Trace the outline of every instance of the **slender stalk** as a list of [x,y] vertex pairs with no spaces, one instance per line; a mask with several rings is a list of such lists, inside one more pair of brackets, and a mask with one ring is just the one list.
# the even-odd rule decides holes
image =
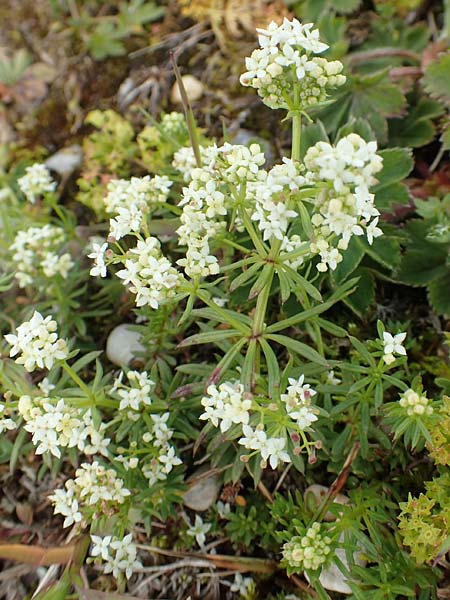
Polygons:
[[[253,320],[252,333],[252,337],[251,342],[263,335],[265,321],[270,292],[275,272],[275,264],[279,254],[281,246],[281,240],[276,239],[272,242],[268,257],[272,262],[272,267],[270,275],[264,287],[258,297]],[[293,125],[292,132],[292,149],[291,154],[292,160],[299,161],[300,157],[301,127],[301,118],[299,94],[300,90],[298,84],[294,86],[294,92],[292,118]],[[254,354],[253,363],[253,372],[256,373],[259,369],[260,346],[258,342],[258,351]],[[255,246],[261,255],[260,249],[261,243],[257,237],[258,244],[251,236]],[[249,384],[248,380],[245,384]]]
[[297,83],[294,87],[294,105],[295,109],[293,113],[292,120],[292,140],[291,159],[295,161],[300,161],[300,153],[301,131],[301,115],[300,108],[299,91],[299,86]]
[[267,257],[267,253],[264,247],[264,243],[260,239],[250,218],[244,206],[241,205],[240,208],[239,213],[243,223],[259,255],[263,258]]
[[77,385],[80,389],[84,391],[86,395],[92,402],[95,400],[95,396],[92,392],[90,388],[86,385],[74,370],[66,361],[61,361],[61,365],[63,369]]
[[273,268],[268,280],[265,285],[258,297],[254,315],[252,331],[254,337],[259,336],[263,333],[267,307],[270,294],[271,285],[273,280],[274,272]]
[[201,161],[200,148],[197,129],[195,120],[191,106],[185,89],[179,68],[176,62],[175,54],[171,50],[170,55],[176,79],[179,89],[185,114],[190,140],[198,168],[201,167]]

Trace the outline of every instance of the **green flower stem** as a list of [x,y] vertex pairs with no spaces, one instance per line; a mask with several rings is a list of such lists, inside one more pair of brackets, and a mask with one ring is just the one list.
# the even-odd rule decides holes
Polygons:
[[95,400],[95,396],[91,390],[81,379],[71,366],[64,360],[60,362],[63,369],[77,385],[86,395],[90,399],[93,404]]
[[274,274],[274,269],[272,268],[271,272],[265,286],[264,287],[258,297],[254,315],[252,330],[252,337],[257,338],[263,334],[266,312],[272,283]]
[[262,241],[259,237],[249,216],[244,206],[242,204],[240,207],[239,213],[243,223],[259,255],[263,258],[267,257],[267,252],[264,245]]
[[239,331],[247,336],[249,331],[247,326],[243,325],[240,321],[233,319],[229,311],[224,310],[212,301],[204,291],[199,289],[196,293],[199,298],[211,309],[218,315],[219,319],[228,324],[235,329]]
[[300,90],[299,87],[299,83],[294,86],[294,105],[295,109],[292,116],[292,142],[291,159],[295,161],[300,161],[300,154],[301,132],[301,118],[300,105],[299,94]]
[[312,587],[318,595],[319,600],[331,600],[330,597],[321,583],[320,584],[319,576],[310,574],[310,582]]
[[[262,258],[267,258],[268,262],[272,263],[272,269],[266,284],[262,290],[258,297],[253,320],[252,333],[247,351],[248,353],[252,344],[253,365],[253,369],[245,369],[243,384],[251,389],[254,383],[254,379],[260,368],[260,355],[261,347],[258,342],[255,352],[253,346],[254,340],[258,341],[263,334],[265,324],[267,308],[270,296],[270,292],[275,272],[275,267],[279,254],[281,246],[281,240],[276,239],[272,242],[268,256],[265,251],[264,246],[256,232],[250,219],[245,209],[241,204],[240,214],[246,228],[258,252]],[[301,117],[299,95],[299,87],[297,83],[294,87],[294,105],[295,109],[292,113],[293,128],[292,131],[292,149],[291,154],[292,160],[299,161],[300,157],[301,125]]]

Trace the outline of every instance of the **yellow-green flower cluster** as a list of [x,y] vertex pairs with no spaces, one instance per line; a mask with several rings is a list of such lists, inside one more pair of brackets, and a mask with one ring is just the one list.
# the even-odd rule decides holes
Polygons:
[[321,524],[316,522],[308,529],[303,537],[296,536],[283,546],[283,557],[290,567],[298,568],[300,570],[310,570],[314,571],[320,568],[326,561],[331,549],[331,538],[321,532]]

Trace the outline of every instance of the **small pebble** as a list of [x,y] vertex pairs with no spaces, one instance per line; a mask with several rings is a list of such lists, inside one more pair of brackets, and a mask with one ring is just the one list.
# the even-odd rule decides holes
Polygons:
[[127,324],[120,324],[111,331],[108,337],[106,345],[106,354],[108,359],[117,366],[128,366],[132,360],[138,358],[137,354],[144,352],[145,348],[140,341],[141,337],[137,331],[131,330]]
[[200,512],[208,510],[216,501],[219,493],[220,487],[219,478],[217,474],[213,474],[202,477],[200,476],[205,473],[205,469],[200,469],[195,472],[191,478],[192,484],[187,481],[189,488],[183,495],[183,503],[193,510]]
[[[204,87],[201,81],[195,77],[191,75],[182,75],[182,81],[189,101],[193,102],[199,99],[203,95]],[[171,102],[174,104],[181,104],[182,102],[180,91],[176,81],[172,88],[171,93]]]

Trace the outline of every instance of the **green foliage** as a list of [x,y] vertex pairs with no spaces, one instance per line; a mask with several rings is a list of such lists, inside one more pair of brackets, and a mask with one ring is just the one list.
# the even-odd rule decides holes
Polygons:
[[381,144],[385,144],[388,140],[388,118],[403,115],[406,109],[407,103],[405,96],[397,86],[389,82],[387,70],[383,69],[371,74],[356,74],[348,79],[347,83],[338,93],[332,107],[320,111],[319,116],[329,133],[335,131],[351,119],[365,119],[371,127]]
[[425,70],[424,79],[424,85],[425,89],[432,97],[442,101],[445,105],[450,106],[450,84],[448,76],[448,73],[450,69],[450,52],[447,52],[440,55],[437,60],[430,63]]
[[[308,123],[299,100],[287,117],[293,120],[292,169],[305,180],[281,187],[279,208],[293,209],[288,232],[299,237],[290,250],[275,236],[264,236],[252,212],[252,173],[246,170],[254,147],[230,146],[203,164],[202,178],[191,185],[196,163],[187,126],[179,113],[164,114],[157,120],[143,111],[131,120],[110,109],[90,111],[84,123],[91,128],[82,140],[84,160],[79,178],[32,203],[25,201],[18,184],[31,155],[17,151],[1,161],[1,219],[4,235],[1,250],[2,332],[8,333],[38,310],[56,317],[59,336],[66,338],[71,352],[47,373],[38,371],[30,377],[3,341],[0,382],[4,397],[0,406],[0,464],[29,471],[37,444],[27,420],[23,397],[28,395],[38,411],[47,385],[51,413],[61,398],[69,415],[91,419],[93,432],[108,438],[107,450],[90,455],[85,446],[61,446],[60,457],[45,450],[33,459],[37,482],[71,477],[80,464],[98,460],[132,492],[114,507],[106,497],[98,509],[78,503],[86,522],[75,526],[95,534],[121,536],[137,527],[169,552],[187,548],[210,552],[186,527],[195,520],[187,508],[180,509],[186,487],[197,475],[197,465],[205,465],[216,486],[240,490],[233,504],[214,504],[202,515],[218,554],[251,562],[270,557],[267,568],[284,568],[302,578],[305,567],[282,544],[299,544],[316,525],[330,550],[318,568],[306,568],[311,584],[321,599],[329,598],[318,577],[331,566],[342,574],[355,599],[434,598],[441,567],[434,567],[449,549],[450,399],[426,400],[425,385],[434,399],[436,386],[450,392],[446,351],[431,325],[425,332],[410,308],[410,291],[395,284],[426,287],[430,305],[439,315],[450,316],[450,194],[415,201],[417,217],[398,224],[398,213],[412,201],[406,179],[414,169],[414,152],[442,136],[444,147],[450,146],[446,109],[449,105],[447,52],[425,68],[423,81],[408,83],[400,69],[417,66],[431,35],[423,22],[407,27],[402,16],[416,4],[414,0],[375,2],[368,16],[360,0],[307,0],[289,3],[304,20],[317,20],[329,47],[328,56],[346,62],[347,85],[307,116],[319,118]],[[346,247],[333,246],[343,260],[321,271],[319,251],[308,252],[318,233],[315,217],[326,194],[340,196],[334,180],[313,183],[303,158],[318,141],[336,143],[354,132],[367,142],[377,140],[383,165],[371,187],[383,235],[368,240],[357,229]],[[101,2],[88,1],[70,20],[70,31],[97,61],[126,54],[140,35],[147,42],[146,25],[164,15],[160,3],[135,0],[109,4],[100,15]],[[74,263],[66,278],[36,276],[27,286],[18,288],[16,258],[10,247],[17,233],[32,225],[41,227],[50,224],[61,228],[65,236],[55,255],[70,251]],[[139,205],[141,223],[118,239],[110,235],[104,200],[110,180],[144,177],[169,177],[170,188],[160,201],[154,189]],[[179,279],[175,292],[152,304],[135,302],[139,286],[121,285],[137,244],[158,237],[158,254],[138,255],[147,266],[143,287],[156,275],[158,293],[164,288],[163,273],[172,268]],[[103,353],[110,330],[125,322],[144,346],[119,373]],[[187,188],[199,203],[192,206],[194,234],[203,231],[193,251],[201,267],[197,273],[183,272],[187,255],[177,230],[186,222]],[[235,383],[229,427],[205,414],[215,393],[223,404],[229,392],[220,385]],[[31,60],[24,53],[0,65],[0,80],[10,86],[19,81]],[[93,243],[107,248],[101,255],[109,271],[105,277],[88,278]],[[296,385],[304,396],[302,407],[312,420],[299,424],[287,410]],[[160,448],[170,440],[185,465],[175,462],[163,475]],[[214,147],[214,140],[190,125],[191,138],[198,140],[200,158]],[[205,233],[202,218],[219,203],[222,194],[228,204]],[[407,331],[406,350],[387,351],[386,333],[392,336]],[[349,38],[355,18],[369,16],[367,30],[359,42]],[[263,436],[282,443],[284,455],[263,453]],[[430,413],[400,401],[413,389]],[[133,381],[134,370],[153,382],[143,393]],[[153,423],[163,417],[170,431],[167,441]],[[189,166],[177,169],[174,156],[182,148]],[[320,500],[305,489],[313,483],[324,487]],[[233,174],[233,147],[245,156]],[[70,593],[64,580],[46,593]],[[400,310],[391,297],[391,291],[403,298]],[[57,15],[68,15],[59,3],[52,4]],[[285,147],[281,133],[274,146]],[[264,176],[264,156],[257,176]],[[205,238],[212,244],[203,255]],[[44,160],[38,150],[31,159]],[[214,259],[218,270],[207,270]],[[242,437],[255,434],[252,444]],[[125,402],[138,401],[137,410]]]
[[445,315],[450,315],[450,300],[445,291],[449,280],[448,252],[450,247],[450,194],[442,198],[431,198],[426,201],[416,200],[417,212],[422,218],[412,220],[406,224],[405,230],[408,234],[405,251],[400,264],[395,272],[395,280],[414,286],[426,286],[430,303],[437,313]]
[[117,7],[118,11],[116,15],[102,16],[93,16],[88,7],[82,8],[78,16],[70,18],[70,23],[74,31],[82,40],[88,52],[97,60],[103,60],[109,57],[123,56],[127,50],[125,43],[130,36],[143,33],[143,26],[148,23],[160,19],[164,14],[164,8],[151,0],[132,0],[124,2],[119,2]]
[[3,57],[0,60],[0,82],[6,85],[11,86],[20,81],[28,68],[32,62],[32,59],[29,53],[24,49],[19,49],[13,54],[11,58]]
[[251,552],[255,551],[257,547],[263,548],[267,551],[276,549],[277,545],[274,539],[276,530],[276,522],[270,519],[270,514],[267,505],[263,503],[259,496],[250,496],[248,506],[244,507],[238,507],[227,515],[228,521],[225,527],[225,530],[234,548],[239,549],[248,548]]

